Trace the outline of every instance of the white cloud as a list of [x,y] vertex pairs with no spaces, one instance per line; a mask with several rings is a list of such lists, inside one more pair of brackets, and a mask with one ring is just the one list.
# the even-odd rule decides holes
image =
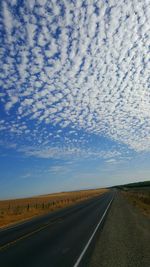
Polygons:
[[107,162],[105,163],[114,164],[118,163],[118,161],[116,159],[112,158],[109,159],[105,161]]
[[59,174],[64,174],[70,171],[69,167],[65,165],[57,165],[55,166],[51,166],[49,170],[50,173],[56,174],[61,173]]
[[26,156],[33,156],[39,158],[43,158],[48,159],[52,158],[66,160],[70,160],[70,156],[71,157],[73,161],[80,158],[87,158],[87,159],[92,157],[94,159],[102,159],[109,162],[109,160],[111,161],[113,157],[114,161],[120,158],[122,153],[121,151],[117,150],[101,150],[100,148],[96,149],[96,148],[91,151],[91,149],[89,148],[78,147],[68,142],[66,145],[60,147],[56,146],[55,142],[55,146],[49,146],[48,144],[44,144],[46,145],[44,148],[42,144],[42,146],[38,148],[33,146],[16,148],[19,152],[23,152]]
[[[10,4],[3,3],[3,20],[6,30],[6,40],[1,52],[4,69],[0,74],[0,78],[3,82],[2,87],[8,96],[5,101],[5,108],[8,113],[17,103],[18,109],[16,116],[20,116],[20,121],[27,116],[26,131],[30,131],[29,121],[34,119],[35,131],[33,137],[39,139],[38,126],[42,120],[45,124],[44,131],[48,125],[58,125],[63,129],[71,125],[77,130],[83,130],[88,133],[105,136],[127,145],[137,151],[150,150],[150,117],[149,108],[150,104],[149,81],[149,44],[150,24],[148,12],[149,6],[147,1],[130,0],[119,2],[115,0],[107,2],[101,1],[87,1],[87,6],[83,5],[83,0],[72,3],[65,1],[60,5],[57,1],[45,1],[39,0],[40,7],[36,8],[36,3],[32,0],[25,3],[21,9],[22,21],[17,14],[14,19]],[[55,155],[55,151],[49,149],[43,156]],[[43,131],[40,142],[45,142],[45,135]],[[35,151],[36,156],[42,155],[42,151]],[[61,17],[61,5],[63,6],[64,13]],[[10,125],[6,122],[4,127],[9,129]],[[16,121],[20,130],[24,134],[20,124]],[[18,2],[13,1],[12,6]],[[6,55],[8,48],[10,52]],[[49,5],[52,11],[48,10]]]
[[14,104],[16,104],[18,101],[18,97],[16,96],[11,96],[10,101],[7,102],[5,106],[6,111],[10,110]]
[[3,14],[5,29],[7,33],[8,41],[11,42],[11,37],[13,26],[13,20],[12,15],[9,9],[9,4],[8,6],[7,2],[3,1]]

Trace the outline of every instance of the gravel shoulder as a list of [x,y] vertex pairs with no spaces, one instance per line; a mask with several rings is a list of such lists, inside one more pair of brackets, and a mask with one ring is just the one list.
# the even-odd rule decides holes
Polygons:
[[118,192],[113,202],[106,220],[103,229],[100,233],[90,260],[88,267],[148,267],[150,263],[150,220],[141,213],[138,209],[133,206]]

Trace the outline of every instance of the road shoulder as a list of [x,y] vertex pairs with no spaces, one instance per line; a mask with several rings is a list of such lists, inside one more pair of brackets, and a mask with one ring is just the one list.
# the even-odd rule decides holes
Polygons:
[[114,200],[108,215],[103,229],[96,243],[95,248],[91,257],[88,267],[142,267],[148,267],[150,260],[150,250],[149,246],[150,242],[150,220],[142,214],[134,207],[122,196],[118,193]]

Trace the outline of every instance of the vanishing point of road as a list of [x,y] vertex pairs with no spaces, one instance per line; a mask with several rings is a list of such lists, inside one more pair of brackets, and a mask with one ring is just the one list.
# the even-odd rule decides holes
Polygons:
[[114,195],[114,191],[109,191],[109,192],[91,199],[86,200],[73,206],[38,217],[31,220],[3,230],[0,230],[0,267],[72,267],[85,266],[85,261],[87,260],[90,249],[98,231],[99,231],[102,226],[105,217],[113,199]]

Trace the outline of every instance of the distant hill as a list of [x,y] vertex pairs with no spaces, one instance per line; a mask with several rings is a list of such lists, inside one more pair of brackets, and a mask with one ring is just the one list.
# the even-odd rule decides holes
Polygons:
[[142,182],[138,182],[126,184],[115,186],[115,188],[135,188],[146,187],[150,187],[150,181],[144,181]]

